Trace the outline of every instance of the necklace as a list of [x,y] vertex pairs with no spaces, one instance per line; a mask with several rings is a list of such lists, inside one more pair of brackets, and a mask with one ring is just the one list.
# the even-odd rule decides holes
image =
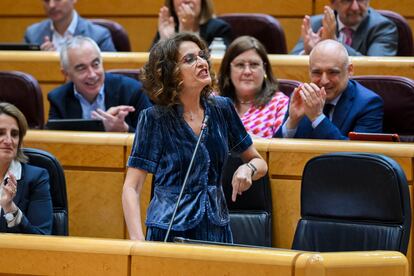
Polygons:
[[183,112],[183,116],[188,119],[188,120],[193,121],[197,118],[198,115],[199,117],[200,111],[186,111],[188,112]]
[[191,111],[187,111],[189,112],[185,112],[182,114],[186,117],[191,121],[195,120],[194,119],[195,114]]

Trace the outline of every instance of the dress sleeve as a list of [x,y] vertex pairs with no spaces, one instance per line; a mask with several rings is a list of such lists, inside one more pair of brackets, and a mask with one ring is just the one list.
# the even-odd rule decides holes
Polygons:
[[132,150],[127,165],[128,167],[132,167],[144,170],[151,173],[155,173],[160,159],[162,148],[162,134],[159,122],[163,118],[156,118],[154,108],[149,108],[140,112]]
[[227,98],[220,97],[223,104],[220,104],[224,110],[224,114],[227,125],[229,135],[228,135],[230,151],[234,153],[240,153],[244,152],[247,148],[253,144],[252,140],[250,136],[247,132],[236,111],[232,102]]

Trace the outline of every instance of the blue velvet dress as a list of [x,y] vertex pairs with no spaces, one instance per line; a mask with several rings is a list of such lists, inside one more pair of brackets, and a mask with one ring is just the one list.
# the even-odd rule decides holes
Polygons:
[[[230,100],[222,97],[211,97],[201,102],[209,119],[198,150],[174,221],[172,226],[171,239],[175,236],[222,242],[232,242],[228,211],[221,183],[222,169],[229,153],[240,154],[253,144]],[[198,138],[183,118],[181,104],[170,108],[159,106],[154,106],[141,112],[136,131],[133,148],[128,161],[128,166],[146,170],[154,175],[154,194],[147,211],[146,224],[148,228],[146,240],[163,240],[167,229],[188,167]]]

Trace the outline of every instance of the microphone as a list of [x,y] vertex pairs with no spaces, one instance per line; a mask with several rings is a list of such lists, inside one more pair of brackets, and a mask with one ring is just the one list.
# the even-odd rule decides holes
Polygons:
[[205,117],[203,121],[201,126],[201,130],[193,153],[191,159],[190,163],[185,176],[176,204],[170,221],[169,224],[166,235],[163,242],[167,242],[172,226],[174,220],[176,215],[176,213],[184,191],[192,165],[199,147],[200,142],[207,125],[208,119],[209,119],[208,115],[205,115]]

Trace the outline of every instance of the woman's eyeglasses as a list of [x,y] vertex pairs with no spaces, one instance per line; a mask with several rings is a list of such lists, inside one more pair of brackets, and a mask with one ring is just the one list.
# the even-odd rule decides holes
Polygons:
[[191,65],[195,63],[199,57],[204,60],[208,61],[208,60],[210,57],[209,51],[201,50],[198,54],[190,53],[184,56],[181,61],[184,63]]
[[251,61],[249,62],[237,62],[231,63],[233,70],[240,72],[242,72],[248,68],[252,71],[255,72],[259,70],[261,68],[263,68],[263,63],[261,62],[255,62]]

